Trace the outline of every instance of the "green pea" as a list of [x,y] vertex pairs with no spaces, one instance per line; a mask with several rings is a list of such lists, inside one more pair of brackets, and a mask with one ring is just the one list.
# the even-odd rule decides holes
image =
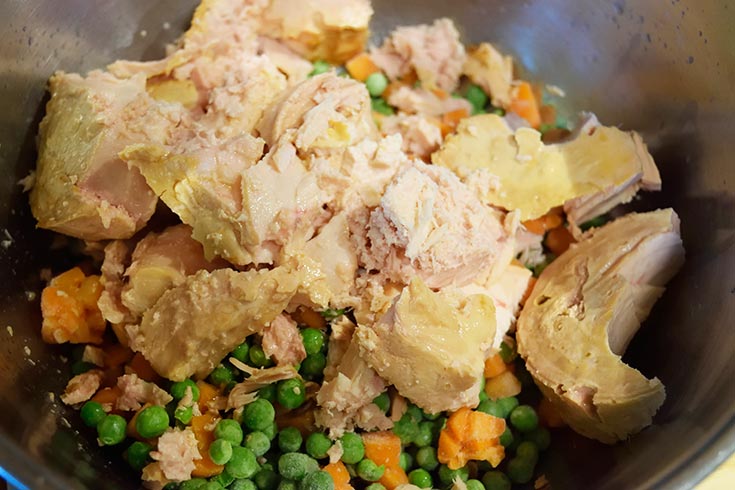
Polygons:
[[497,108],[493,107],[489,112],[491,113],[502,117],[505,116],[505,110],[501,108]]
[[[479,393],[479,401],[482,402],[490,398],[488,396],[486,393],[483,387]],[[484,381],[483,384],[484,386]]]
[[[428,421],[435,421],[439,419],[442,415],[441,412],[433,413],[426,413],[426,412],[422,410],[422,418]],[[484,377],[483,380],[484,382]]]
[[254,345],[250,347],[248,355],[251,365],[262,368],[272,365],[272,360],[263,352],[262,346],[258,345]]
[[288,409],[295,409],[302,405],[306,399],[306,391],[304,383],[301,379],[295,378],[290,379],[279,382],[277,388],[277,400],[280,405]]
[[533,430],[529,432],[524,435],[524,439],[535,443],[540,451],[545,451],[550,446],[551,440],[551,436],[549,431],[545,428],[540,426]]
[[175,419],[185,425],[189,425],[193,416],[193,409],[190,405],[189,407],[177,407],[174,412],[174,419]]
[[332,441],[323,433],[316,432],[309,435],[306,441],[306,451],[308,455],[316,459],[321,459],[327,457],[327,452],[332,446]]
[[169,426],[170,418],[164,407],[154,405],[144,409],[137,415],[135,426],[137,431],[140,436],[146,439],[154,438],[163,434]]
[[379,97],[383,94],[386,89],[388,85],[388,80],[384,73],[376,72],[370,75],[369,75],[365,82],[365,84],[369,93],[372,97]]
[[488,399],[483,401],[478,405],[477,410],[478,411],[500,418],[505,418],[506,415],[503,409],[497,402],[493,400]]
[[439,464],[437,457],[436,449],[430,446],[419,448],[419,450],[416,453],[416,462],[419,467],[428,471],[432,471],[436,469]]
[[524,484],[530,482],[533,477],[535,462],[521,457],[515,457],[509,461],[506,467],[506,471],[509,478],[513,483]]
[[281,455],[278,461],[278,471],[282,477],[291,480],[299,481],[304,478],[307,474],[317,471],[319,468],[318,462],[307,455],[302,453],[291,452]]
[[510,419],[511,425],[519,431],[523,433],[531,432],[538,427],[538,416],[532,407],[528,405],[520,405],[512,410],[510,414]]
[[80,360],[73,363],[71,367],[71,371],[74,376],[82,374],[97,367],[94,364],[86,362]]
[[277,435],[278,433],[278,427],[276,422],[274,421],[270,426],[263,430],[262,429],[263,434],[264,434],[268,437],[269,441],[273,441]]
[[471,479],[467,481],[465,485],[467,490],[485,490],[485,488],[481,481],[475,479]]
[[284,453],[299,451],[303,439],[299,430],[294,427],[286,427],[278,433],[278,445],[280,450]]
[[514,342],[507,341],[503,341],[500,346],[499,350],[499,354],[502,359],[506,364],[510,363],[515,360],[517,356],[517,352],[516,347]]
[[364,488],[366,489],[364,490],[387,490],[386,487],[379,483],[373,483]]
[[580,225],[580,228],[582,231],[586,231],[591,228],[595,228],[600,227],[607,223],[610,219],[609,215],[603,214],[585,222]]
[[232,351],[231,356],[244,363],[248,363],[247,362],[249,358],[248,355],[250,347],[247,342],[244,342],[238,346]]
[[506,426],[505,430],[501,436],[500,435],[499,442],[506,448],[507,448],[513,443],[514,439],[513,433],[512,432],[509,427]]
[[252,478],[257,472],[259,468],[256,457],[250,449],[240,446],[234,446],[232,449],[232,453],[231,457],[224,467],[230,474],[236,478]]
[[472,105],[474,109],[483,110],[486,105],[488,101],[488,96],[483,90],[483,89],[476,85],[469,85],[465,93],[465,97]]
[[309,327],[301,330],[300,332],[305,350],[308,356],[309,355],[320,353],[325,344],[325,335],[323,331],[319,329]]
[[371,460],[367,458],[360,461],[357,465],[356,471],[358,476],[364,480],[370,482],[374,482],[380,479],[383,475],[385,471],[385,466],[383,465],[378,466],[376,463]]
[[225,488],[230,486],[235,480],[233,476],[224,469],[223,469],[221,473],[211,478],[210,481],[215,481]]
[[254,431],[257,430],[263,431],[271,427],[275,419],[275,410],[272,404],[268,401],[264,399],[257,399],[246,406],[243,412],[242,420],[244,425],[249,429]]
[[182,482],[179,487],[179,490],[202,490],[207,483],[207,480],[200,478],[193,478]]
[[355,464],[364,458],[365,450],[364,445],[361,437],[354,433],[345,433],[341,438],[343,453],[341,458],[344,463],[349,464]]
[[374,399],[373,398],[373,403],[379,407],[381,411],[385,413],[389,410],[390,406],[390,398],[387,392],[383,392]]
[[185,397],[187,388],[191,389],[192,400],[197,401],[200,395],[200,391],[198,387],[194,381],[190,379],[183,380],[185,381],[176,382],[171,385],[170,393],[176,400],[180,400]]
[[346,309],[334,309],[328,308],[320,312],[320,313],[327,321],[331,321],[345,314]]
[[310,77],[325,73],[331,69],[331,65],[327,62],[322,60],[318,60],[313,63],[313,69],[308,76]]
[[438,475],[440,480],[442,484],[446,485],[450,485],[455,478],[458,477],[466,482],[469,478],[469,470],[465,467],[460,468],[455,470],[450,469],[447,465],[442,464],[439,468]]
[[393,115],[396,111],[382,98],[372,98],[371,105],[372,111],[376,112],[383,115]]
[[244,446],[248,448],[258,457],[265,455],[272,445],[269,438],[264,432],[258,431],[253,431],[245,437]]
[[483,475],[482,482],[486,490],[511,490],[512,485],[510,480],[505,474],[500,471],[496,470],[492,470],[487,472]]
[[538,462],[539,452],[538,448],[533,442],[529,441],[522,441],[516,449],[516,457],[521,458],[533,462],[533,466]]
[[320,352],[309,355],[305,358],[300,367],[300,373],[308,379],[316,379],[323,375],[324,368],[326,367],[326,356]]
[[515,408],[519,406],[519,402],[516,397],[512,396],[512,397],[501,398],[495,401],[503,411],[504,415],[505,414],[503,418],[509,418],[510,414]]
[[243,439],[243,431],[239,423],[232,419],[222,419],[216,424],[214,431],[214,436],[216,439],[220,439],[228,441],[234,446],[240,445]]
[[126,427],[127,423],[125,419],[119,415],[109,414],[102,419],[97,426],[98,440],[104,445],[115,445],[123,442],[126,436]]
[[229,490],[258,490],[257,485],[250,479],[235,479],[231,485],[229,486]]
[[285,479],[281,479],[281,480],[277,488],[277,490],[297,490],[299,485],[295,482],[290,480]]
[[276,384],[270,384],[263,387],[258,390],[258,398],[267,400],[272,403],[276,401]]
[[405,445],[411,444],[416,437],[419,429],[417,422],[406,412],[398,421],[394,423],[392,430],[401,440],[402,444]]
[[210,481],[201,487],[201,490],[224,490],[224,487],[217,481]]
[[306,475],[301,482],[299,486],[299,490],[334,490],[334,482],[330,474],[324,471],[316,471]]
[[129,465],[137,471],[141,471],[148,463],[150,459],[149,454],[153,448],[149,444],[139,441],[135,441],[128,447],[126,455]]
[[259,490],[275,490],[278,486],[280,479],[279,475],[271,469],[261,469],[253,478],[253,480]]
[[423,447],[431,445],[433,440],[434,430],[434,423],[430,421],[427,421],[419,423],[418,430],[413,440],[414,444],[418,447]]
[[234,381],[234,375],[232,371],[224,365],[220,364],[210,373],[209,377],[209,381],[213,384],[217,386],[224,386]]
[[414,463],[414,458],[410,453],[402,451],[399,456],[399,465],[403,470],[407,472],[413,467]]
[[82,407],[80,411],[80,416],[84,424],[89,427],[95,427],[105,418],[107,414],[104,410],[102,405],[95,401],[87,401]]
[[222,465],[226,464],[231,459],[233,452],[233,447],[230,441],[223,439],[217,439],[209,446],[209,456],[215,464]]
[[411,471],[408,475],[409,483],[417,487],[422,488],[432,488],[433,483],[432,478],[429,472],[423,469],[419,468]]

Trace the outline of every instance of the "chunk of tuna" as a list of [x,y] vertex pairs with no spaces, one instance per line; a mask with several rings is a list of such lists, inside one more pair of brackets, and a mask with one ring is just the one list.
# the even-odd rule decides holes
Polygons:
[[361,356],[389,383],[394,385],[399,393],[429,413],[434,413],[477,405],[485,353],[492,345],[495,332],[495,313],[492,300],[485,295],[473,295],[462,299],[432,291],[417,277],[405,287],[389,311],[372,326],[359,326],[355,334],[361,349]]
[[186,278],[200,270],[212,271],[217,268],[226,267],[226,262],[219,260],[212,262],[205,260],[203,246],[191,237],[192,229],[184,224],[170,227],[159,233],[150,233],[137,244],[132,255],[132,262],[124,274],[127,280],[120,293],[122,303],[134,318],[140,318],[146,310],[152,307],[166,290],[183,284]]
[[368,245],[361,251],[361,262],[368,271],[377,271],[374,280],[387,280],[406,284],[414,277],[421,277],[431,289],[453,285],[462,286],[490,273],[494,266],[505,266],[510,260],[513,244],[512,238],[506,231],[497,213],[482,204],[451,172],[436,166],[415,163],[400,172],[389,185],[380,201],[379,207],[372,211],[367,228]]
[[497,107],[506,108],[510,106],[512,95],[513,69],[513,58],[500,53],[490,43],[482,43],[476,47],[470,49],[462,71],[471,81],[479,86],[490,96],[492,104]]
[[158,440],[157,449],[150,453],[151,458],[157,462],[166,479],[173,481],[184,481],[191,478],[191,474],[195,467],[195,460],[201,459],[201,455],[199,452],[195,435],[191,428],[188,427],[182,430],[175,428],[169,428]]
[[40,126],[38,160],[35,181],[30,198],[32,211],[38,222],[38,226],[86,240],[97,240],[127,238],[143,227],[154,212],[157,198],[137,169],[131,168],[117,156],[128,145],[138,143],[166,144],[183,115],[181,105],[156,102],[146,94],[144,76],[121,80],[106,73],[95,71],[85,78],[75,74],[56,73],[50,80],[51,99],[47,106],[47,112]]
[[154,383],[140,379],[136,374],[126,374],[118,378],[117,383],[117,387],[122,391],[116,402],[116,409],[124,411],[129,411],[138,410],[145,404],[165,406],[174,398],[164,390]]
[[439,116],[451,112],[464,110],[468,115],[472,113],[472,106],[466,99],[451,97],[442,98],[432,91],[421,88],[414,88],[406,86],[402,86],[388,94],[387,100],[389,104],[396,107],[400,111],[409,114],[417,114],[424,117],[433,116]]
[[640,188],[654,189],[661,185],[652,157],[636,132],[625,132],[613,127],[599,126],[595,119],[588,120],[572,139],[549,145],[544,144],[538,131],[525,127],[513,131],[501,117],[491,114],[470,117],[461,121],[456,134],[448,136],[440,150],[432,155],[433,163],[449,168],[466,181],[479,171],[486,171],[496,177],[495,185],[487,186],[486,193],[479,195],[484,202],[509,210],[519,210],[522,220],[534,219],[546,213],[552,208],[564,205],[571,223],[576,223],[604,213],[619,203],[629,201]]
[[438,88],[451,93],[457,86],[466,55],[464,47],[454,24],[449,18],[437,19],[432,25],[423,25],[399,27],[386,39],[380,48],[372,50],[371,59],[393,80],[403,77],[414,71],[425,88],[430,89]]
[[141,324],[127,327],[133,349],[142,353],[160,375],[175,381],[180,381],[194,375],[204,378],[224,356],[242,342],[249,335],[260,332],[282,312],[298,289],[300,283],[299,274],[282,266],[271,270],[239,272],[228,269],[219,269],[212,272],[202,271],[187,277],[182,285],[168,290],[160,298],[143,316]]
[[300,333],[296,323],[285,315],[281,314],[276,317],[263,331],[262,345],[264,353],[275,360],[278,365],[296,365],[306,358],[306,353]]
[[630,214],[585,234],[583,239],[549,265],[540,276],[519,317],[517,328],[518,349],[537,385],[567,423],[580,434],[610,444],[624,439],[650,425],[652,418],[665,399],[664,385],[657,379],[648,379],[635,369],[625,364],[621,358],[628,344],[664,290],[664,286],[684,263],[684,251],[679,233],[679,219],[672,209],[666,209],[640,214]]
[[261,33],[281,41],[295,51],[311,60],[321,59],[337,64],[341,64],[363,51],[368,38],[368,25],[373,12],[369,0],[271,0],[261,20],[259,27]]
[[60,397],[63,403],[68,405],[72,405],[84,402],[90,399],[98,390],[104,377],[104,373],[100,370],[94,369],[75,376],[68,382],[64,393]]
[[424,160],[428,160],[431,154],[438,149],[443,140],[441,131],[438,125],[431,122],[425,117],[417,115],[410,115],[398,114],[400,115],[386,117],[382,120],[380,128],[382,133],[386,135],[395,134],[401,134],[403,141],[402,150],[410,155],[415,156]]

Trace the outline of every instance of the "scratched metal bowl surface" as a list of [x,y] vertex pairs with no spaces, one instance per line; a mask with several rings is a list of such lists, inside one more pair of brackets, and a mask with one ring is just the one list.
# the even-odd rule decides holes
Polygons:
[[[687,488],[694,485],[735,449],[735,118],[735,4],[711,0],[650,2],[550,0],[484,1],[375,0],[374,35],[380,37],[399,24],[424,22],[443,15],[455,19],[469,43],[488,39],[516,57],[525,70],[525,77],[558,85],[569,94],[560,105],[568,111],[593,110],[603,122],[642,132],[661,168],[665,189],[636,203],[635,207],[673,206],[681,216],[688,261],[633,342],[625,359],[648,375],[657,375],[667,386],[668,399],[655,420],[655,425],[626,442],[610,448],[569,434],[557,436],[541,467],[555,489]],[[46,346],[40,341],[38,296],[41,268],[59,269],[70,263],[67,254],[52,243],[52,234],[35,229],[26,199],[17,183],[35,165],[34,139],[45,101],[45,82],[56,69],[85,72],[118,58],[151,59],[162,55],[164,45],[186,29],[195,1],[181,0],[111,2],[100,0],[6,0],[0,3],[0,202],[0,446],[0,467],[29,488],[137,489],[136,477],[121,463],[117,451],[97,448],[92,434],[72,411],[59,406],[47,393],[61,391],[68,377],[62,349]]]

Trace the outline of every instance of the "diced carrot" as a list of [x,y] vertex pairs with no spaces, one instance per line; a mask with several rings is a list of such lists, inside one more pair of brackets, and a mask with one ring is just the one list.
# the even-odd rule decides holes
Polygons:
[[461,120],[469,117],[469,112],[465,109],[458,109],[453,111],[448,112],[442,115],[442,135],[445,136],[444,132],[445,128],[450,129],[448,134],[454,131]]
[[103,347],[104,353],[104,363],[106,368],[111,368],[120,366],[128,362],[134,355],[133,351],[127,347],[117,344],[111,344]]
[[569,247],[569,246],[576,241],[570,232],[565,227],[560,227],[550,230],[545,239],[545,244],[551,252],[558,256],[565,252]]
[[469,460],[488,461],[494,467],[500,463],[504,456],[504,449],[500,443],[499,438],[505,430],[505,420],[500,418],[464,407],[450,415],[446,426],[440,433],[437,455],[439,462],[445,464],[451,469],[463,468]]
[[345,63],[345,67],[350,76],[358,81],[365,82],[370,75],[380,71],[380,70],[370,57],[368,53],[362,52]]
[[350,474],[342,461],[338,461],[335,463],[330,463],[323,467],[323,470],[331,475],[334,483],[334,490],[353,490],[353,488],[350,484]]
[[85,276],[80,267],[75,267],[53,278],[47,287],[42,291],[41,306],[43,318],[42,329],[42,338],[49,343],[101,343],[106,324],[97,306],[97,301],[102,291],[98,276]]
[[136,427],[136,422],[139,415],[143,410],[152,405],[149,403],[147,403],[139,409],[135,413],[128,422],[126,429],[126,435],[141,441],[145,440],[139,434]]
[[381,432],[371,432],[362,434],[363,441],[365,448],[365,457],[373,461],[378,465],[385,465],[385,471],[379,482],[389,490],[394,490],[397,486],[408,483],[408,478],[405,472],[400,466],[401,441],[399,437],[390,431],[383,431]]
[[541,118],[539,110],[539,105],[533,91],[533,89],[530,83],[523,81],[514,89],[510,106],[510,110],[527,121],[532,127],[538,129],[541,123]]
[[485,360],[484,370],[484,374],[485,378],[491,378],[496,376],[506,371],[507,367],[499,353],[497,353]]
[[523,224],[528,231],[535,234],[542,235],[550,230],[558,227],[563,224],[563,220],[562,216],[552,210],[546,214],[536,219],[524,221]]
[[116,386],[112,386],[98,391],[90,400],[97,402],[101,404],[110,404],[114,406],[122,393],[121,389]]
[[[546,124],[555,125],[557,118],[557,114],[556,107],[552,105],[545,104],[540,106],[539,110],[540,120],[540,124]],[[538,97],[537,95],[537,100],[539,100]]]
[[521,299],[520,304],[521,306],[525,305],[525,303],[530,296],[537,281],[536,277],[531,277],[529,280],[527,287]]
[[408,477],[404,470],[399,466],[386,466],[383,476],[378,481],[388,490],[393,490],[402,485],[409,483]]
[[215,464],[211,459],[209,455],[209,447],[215,439],[212,428],[210,428],[214,423],[216,416],[210,412],[202,415],[192,417],[191,424],[191,428],[197,440],[197,444],[201,459],[194,460],[195,468],[192,472],[192,476],[203,478],[214,476],[222,472],[224,466]]
[[204,413],[208,410],[208,404],[213,401],[216,397],[220,395],[220,390],[216,387],[203,381],[197,381],[196,383],[200,391],[200,395],[198,400],[198,404],[201,412]]
[[441,100],[445,100],[449,98],[449,93],[443,90],[438,88],[435,88],[430,91]]
[[291,314],[291,318],[298,323],[307,325],[308,327],[320,329],[325,329],[327,325],[325,319],[321,314],[310,308],[301,306]]
[[301,432],[302,436],[306,437],[310,434],[315,431],[314,410],[310,409],[308,410],[287,410],[281,411],[276,414],[276,420],[278,427],[295,427]]
[[496,376],[488,379],[487,378],[485,386],[485,392],[490,399],[499,399],[518,395],[521,391],[521,383],[514,374],[509,371],[506,371]]
[[131,370],[140,378],[146,381],[153,382],[158,382],[161,378],[155,371],[150,364],[139,351],[133,356],[128,365]]
[[409,86],[413,86],[419,81],[418,76],[414,69],[410,71],[410,72],[400,78],[400,81],[405,84]]
[[395,466],[399,466],[401,449],[401,442],[399,437],[390,431],[382,431],[378,432],[371,432],[363,433],[362,437],[365,448],[365,456],[370,459],[378,465]]
[[552,428],[564,427],[566,425],[556,408],[546,398],[542,398],[537,410],[540,421],[542,425]]

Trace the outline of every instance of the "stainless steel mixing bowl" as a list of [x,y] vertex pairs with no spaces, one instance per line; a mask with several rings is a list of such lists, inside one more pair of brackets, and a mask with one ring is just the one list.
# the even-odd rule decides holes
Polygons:
[[[726,1],[458,0],[376,0],[375,35],[385,35],[394,25],[429,21],[439,16],[452,16],[463,29],[466,41],[492,40],[517,57],[528,77],[561,86],[569,95],[561,102],[566,110],[586,109],[596,112],[603,122],[642,131],[660,165],[665,190],[635,203],[639,208],[672,205],[681,215],[688,262],[631,346],[625,358],[648,375],[658,375],[667,387],[668,399],[652,427],[626,442],[610,448],[572,435],[559,435],[542,468],[555,489],[690,488],[735,449],[735,124],[735,4]],[[184,30],[195,1],[3,0],[0,4],[0,234],[0,438],[0,466],[31,488],[127,489],[139,484],[114,451],[97,448],[92,433],[81,425],[77,415],[58,404],[48,393],[59,393],[69,376],[61,356],[68,351],[40,343],[39,272],[43,267],[63,268],[70,260],[46,232],[35,230],[25,197],[16,182],[34,166],[34,135],[43,112],[45,81],[54,70],[87,71],[118,58],[149,59],[162,55],[163,45]]]

